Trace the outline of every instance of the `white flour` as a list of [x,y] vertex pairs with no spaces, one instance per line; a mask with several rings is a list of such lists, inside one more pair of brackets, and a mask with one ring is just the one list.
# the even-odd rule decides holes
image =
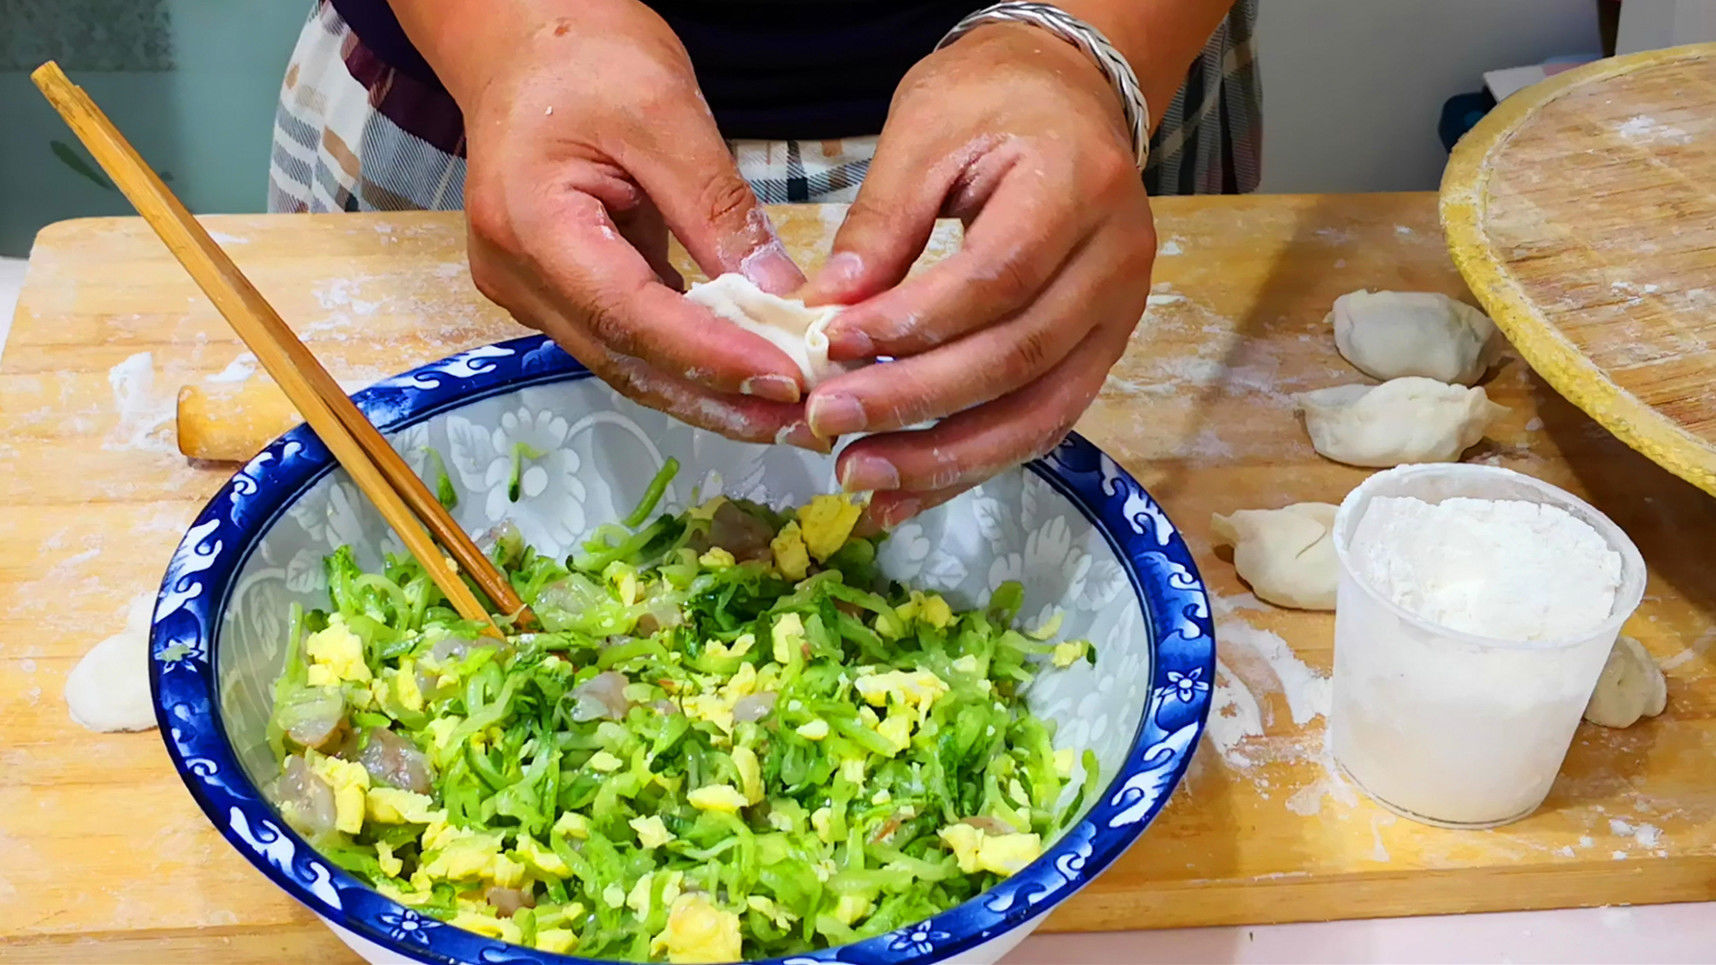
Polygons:
[[1521,500],[1449,499],[1435,505],[1411,497],[1379,497],[1369,504],[1353,537],[1354,565],[1361,580],[1408,611],[1441,626],[1489,638],[1519,641],[1565,640],[1585,635],[1609,619],[1621,581],[1622,559],[1592,527],[1558,507]]

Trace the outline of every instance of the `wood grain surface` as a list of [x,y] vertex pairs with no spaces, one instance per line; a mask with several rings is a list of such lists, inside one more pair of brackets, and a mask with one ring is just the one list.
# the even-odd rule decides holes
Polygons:
[[[1156,203],[1162,251],[1148,317],[1080,429],[1137,475],[1185,531],[1218,603],[1222,717],[1165,814],[1117,865],[1050,918],[1047,930],[1094,930],[1707,899],[1716,897],[1716,676],[1716,568],[1709,565],[1716,501],[1631,451],[1510,356],[1487,387],[1511,412],[1469,458],[1516,468],[1579,492],[1629,530],[1652,569],[1645,604],[1628,629],[1671,668],[1666,715],[1623,732],[1582,726],[1559,783],[1538,815],[1494,832],[1452,832],[1411,825],[1368,803],[1331,773],[1321,747],[1333,617],[1273,610],[1255,603],[1209,546],[1209,513],[1307,500],[1336,502],[1366,473],[1318,459],[1291,412],[1290,393],[1361,379],[1338,358],[1322,319],[1335,296],[1360,287],[1435,290],[1469,298],[1441,240],[1434,194],[1165,199]],[[20,962],[351,961],[335,937],[228,847],[210,827],[172,770],[157,734],[94,735],[70,723],[61,692],[65,675],[90,644],[119,630],[131,599],[152,592],[185,525],[231,469],[189,462],[175,447],[172,412],[179,387],[218,374],[243,375],[242,347],[139,220],[106,218],[53,225],[38,240],[0,377],[0,747],[0,959]],[[470,287],[457,215],[209,217],[207,225],[341,381],[371,379],[521,331]],[[826,248],[840,209],[809,207],[775,211],[789,245],[811,263]]]
[[1528,361],[1559,391],[1649,458],[1716,495],[1716,44],[1701,44],[1602,60],[1559,75],[1505,100],[1460,143],[1443,178],[1442,206],[1455,261],[1478,297]]

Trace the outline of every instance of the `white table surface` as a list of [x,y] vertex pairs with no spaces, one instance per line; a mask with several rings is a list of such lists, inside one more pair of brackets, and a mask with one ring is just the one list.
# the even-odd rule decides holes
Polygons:
[[[1678,963],[1716,962],[1716,902],[1635,908],[1610,908],[1264,926],[1044,935],[1030,938],[1004,960],[1006,965],[1149,965],[1165,963],[1519,962],[1524,963],[1620,962]],[[0,356],[4,349],[26,264],[20,259],[0,258]]]

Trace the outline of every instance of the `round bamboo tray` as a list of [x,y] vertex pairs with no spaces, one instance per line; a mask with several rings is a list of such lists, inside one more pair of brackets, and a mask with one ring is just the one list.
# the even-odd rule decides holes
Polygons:
[[1441,185],[1440,209],[1452,258],[1476,296],[1522,356],[1551,386],[1637,451],[1707,492],[1716,494],[1716,44],[1700,44],[1602,60],[1561,74],[1504,100],[1455,147]]

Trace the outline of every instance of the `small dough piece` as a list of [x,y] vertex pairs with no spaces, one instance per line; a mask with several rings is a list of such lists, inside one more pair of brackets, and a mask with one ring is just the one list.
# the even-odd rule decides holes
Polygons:
[[1326,458],[1353,466],[1385,468],[1407,463],[1453,462],[1482,438],[1489,425],[1508,409],[1489,400],[1483,388],[1466,388],[1415,376],[1391,380],[1379,386],[1344,385],[1307,392],[1295,397],[1315,449]]
[[1478,309],[1440,293],[1357,290],[1337,298],[1326,320],[1332,322],[1338,352],[1361,372],[1382,381],[1414,375],[1469,387],[1479,381],[1498,357],[1501,339],[1491,319]]
[[148,675],[148,643],[156,594],[152,591],[140,594],[131,601],[124,626],[119,632],[95,644],[67,676],[64,693],[70,715],[76,723],[96,732],[140,731],[155,728],[156,720]]
[[1641,644],[1632,637],[1620,635],[1613,646],[1584,712],[1585,719],[1598,725],[1614,728],[1628,727],[1644,716],[1658,716],[1666,707],[1667,690],[1665,677],[1661,669]]
[[1215,546],[1232,545],[1235,570],[1261,600],[1283,607],[1308,610],[1334,610],[1338,572],[1331,531],[1338,506],[1308,501],[1273,510],[1240,510],[1229,516],[1211,515]]
[[837,306],[810,308],[797,300],[784,298],[762,291],[740,273],[726,273],[713,280],[692,286],[686,294],[687,299],[708,309],[718,317],[766,339],[786,353],[801,368],[807,388],[857,366],[829,361],[825,327],[842,310]]

